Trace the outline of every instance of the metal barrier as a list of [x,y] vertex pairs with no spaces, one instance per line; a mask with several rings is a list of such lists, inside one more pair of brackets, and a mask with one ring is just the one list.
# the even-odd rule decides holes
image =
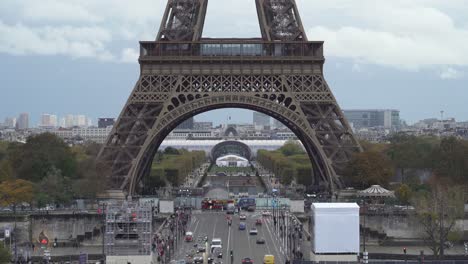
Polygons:
[[[468,263],[468,259],[466,260],[412,260],[370,260],[366,263],[373,264],[466,264]],[[311,261],[295,260],[291,263],[294,264],[353,264],[364,263],[362,262],[357,262],[335,261]]]

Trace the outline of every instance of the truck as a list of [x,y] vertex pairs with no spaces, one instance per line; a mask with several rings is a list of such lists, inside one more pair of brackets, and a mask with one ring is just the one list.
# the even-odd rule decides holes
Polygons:
[[236,209],[236,207],[234,203],[228,203],[227,206],[226,213],[229,214],[234,214]]

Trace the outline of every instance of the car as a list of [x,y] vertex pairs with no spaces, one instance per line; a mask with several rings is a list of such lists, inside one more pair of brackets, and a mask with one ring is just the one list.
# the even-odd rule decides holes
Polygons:
[[197,256],[193,258],[193,260],[195,264],[199,263],[203,263],[203,257],[201,256]]
[[258,230],[255,228],[251,228],[249,232],[250,235],[257,235],[258,234]]
[[260,219],[257,219],[255,224],[258,225],[262,225],[262,219],[258,218]]
[[185,241],[188,242],[192,242],[193,240],[193,233],[191,232],[186,232],[185,235]]
[[239,225],[239,230],[245,230],[246,228],[246,223],[244,222],[240,222]]
[[257,237],[256,244],[265,244],[265,239],[262,237],[258,238]]
[[240,221],[241,220],[246,220],[247,219],[246,215],[242,214],[239,216]]
[[206,248],[204,247],[198,247],[197,252],[200,253],[206,252]]
[[251,258],[245,257],[247,258],[242,259],[242,264],[253,264],[253,260]]
[[221,249],[222,249],[222,240],[219,238],[213,238],[211,244],[211,249],[210,247],[211,252],[215,251],[213,250],[218,248]]
[[269,211],[263,211],[262,214],[262,216],[271,216],[271,212]]
[[248,212],[254,212],[255,210],[255,206],[249,206],[247,209]]

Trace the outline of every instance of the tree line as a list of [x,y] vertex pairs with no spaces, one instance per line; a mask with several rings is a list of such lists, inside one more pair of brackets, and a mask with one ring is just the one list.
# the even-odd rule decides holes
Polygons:
[[275,151],[259,150],[257,153],[257,162],[270,171],[279,179],[281,183],[287,185],[291,183],[294,178],[298,184],[302,184],[308,186],[312,184],[313,172],[309,157],[300,144],[295,141],[287,141],[282,147]]
[[104,188],[105,182],[98,174],[95,161],[101,145],[93,143],[77,146],[69,146],[54,134],[45,133],[29,137],[25,143],[9,142],[0,142],[0,196],[1,206],[16,205],[24,202],[42,207],[48,204],[67,204],[75,198],[93,198]]
[[149,177],[147,177],[145,186],[144,193],[153,193],[150,191],[155,189],[153,188],[163,187],[167,184],[174,186],[181,186],[187,179],[188,175],[203,164],[206,160],[206,156],[204,151],[188,151],[184,149],[179,150],[169,147],[162,151],[163,150],[158,151],[153,160]]

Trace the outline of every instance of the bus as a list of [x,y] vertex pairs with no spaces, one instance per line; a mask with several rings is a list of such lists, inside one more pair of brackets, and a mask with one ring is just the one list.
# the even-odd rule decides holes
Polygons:
[[240,198],[237,203],[239,207],[243,210],[255,209],[256,205],[255,198]]

